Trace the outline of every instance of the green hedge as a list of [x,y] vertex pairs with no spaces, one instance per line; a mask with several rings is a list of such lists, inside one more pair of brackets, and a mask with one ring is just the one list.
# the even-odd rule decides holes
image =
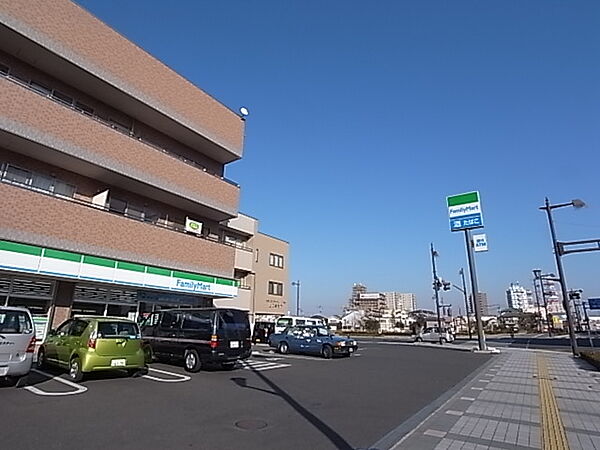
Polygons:
[[587,351],[587,350],[580,353],[581,357],[593,365],[598,369],[600,370],[600,351]]

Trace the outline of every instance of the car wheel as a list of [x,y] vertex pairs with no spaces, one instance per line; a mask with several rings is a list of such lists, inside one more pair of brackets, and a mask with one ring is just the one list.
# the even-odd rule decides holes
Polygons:
[[143,348],[145,363],[148,364],[152,363],[154,359],[154,357],[151,346],[149,345],[147,345]]
[[417,337],[415,340],[415,342],[423,342],[423,339],[421,337]]
[[193,373],[197,372],[201,370],[202,364],[198,352],[194,349],[188,349],[185,353],[184,358],[184,362],[185,370]]
[[82,371],[80,358],[76,356],[71,359],[69,366],[69,371],[68,375],[71,380],[75,382],[79,382],[83,380],[84,375]]
[[449,343],[448,342],[447,338],[443,337],[441,338],[441,342],[445,344],[445,343]]
[[221,363],[221,368],[224,370],[231,370],[235,369],[236,365],[236,363],[234,362],[227,362],[225,363]]
[[333,348],[329,345],[324,345],[321,352],[322,357],[326,359],[331,359],[333,355]]
[[286,341],[281,341],[278,347],[278,349],[279,353],[284,354],[290,353],[289,352],[289,346]]
[[39,369],[44,369],[47,364],[44,347],[40,347],[37,357],[36,366]]

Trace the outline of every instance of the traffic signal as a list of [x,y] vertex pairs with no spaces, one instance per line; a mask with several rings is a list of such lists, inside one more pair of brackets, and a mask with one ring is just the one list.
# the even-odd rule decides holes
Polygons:
[[443,288],[444,291],[447,291],[451,289],[451,283],[447,281],[442,280]]

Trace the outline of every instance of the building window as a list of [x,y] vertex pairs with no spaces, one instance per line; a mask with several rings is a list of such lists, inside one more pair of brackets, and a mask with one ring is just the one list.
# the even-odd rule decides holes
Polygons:
[[269,282],[269,286],[268,291],[269,295],[283,296],[283,284],[278,282],[270,281]]
[[59,91],[55,90],[53,90],[52,97],[67,105],[72,106],[73,102],[73,98]]
[[271,253],[269,257],[269,265],[274,267],[283,268],[284,266],[284,257],[280,255],[272,253]]
[[49,177],[35,172],[31,172],[11,165],[6,165],[6,170],[2,173],[0,172],[1,178],[8,181],[29,186],[36,189],[52,193],[56,195],[65,196],[72,198],[76,191],[76,187],[59,180],[53,177]]
[[51,89],[43,84],[32,80],[30,82],[30,87],[40,93],[44,95],[50,95],[51,93]]
[[75,108],[86,114],[93,115],[94,110],[93,109],[93,108],[81,102],[77,101],[75,103]]

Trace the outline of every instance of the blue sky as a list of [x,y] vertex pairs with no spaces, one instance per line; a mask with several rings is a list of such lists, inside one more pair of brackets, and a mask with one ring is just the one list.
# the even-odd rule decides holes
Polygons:
[[[245,104],[249,109],[244,159],[229,166],[226,175],[242,185],[241,211],[260,219],[260,230],[291,242],[290,276],[302,281],[302,308],[308,313],[336,313],[348,299],[353,281],[365,283],[370,290],[416,292],[419,306],[432,307],[429,243],[434,242],[439,252],[440,275],[458,283],[458,269],[466,265],[463,235],[449,232],[445,196],[472,190],[480,190],[490,251],[477,257],[480,289],[488,293],[489,303],[505,305],[505,288],[515,280],[530,287],[532,268],[555,271],[545,214],[537,209],[547,195],[555,203],[582,197],[590,206],[581,210],[566,209],[555,212],[559,239],[600,238],[600,190],[598,184],[600,129],[600,1],[377,1],[200,1],[82,0],[78,3],[234,110]],[[565,257],[569,287],[585,289],[585,295],[600,296],[600,252]],[[444,300],[460,305],[460,292],[447,293]]]

